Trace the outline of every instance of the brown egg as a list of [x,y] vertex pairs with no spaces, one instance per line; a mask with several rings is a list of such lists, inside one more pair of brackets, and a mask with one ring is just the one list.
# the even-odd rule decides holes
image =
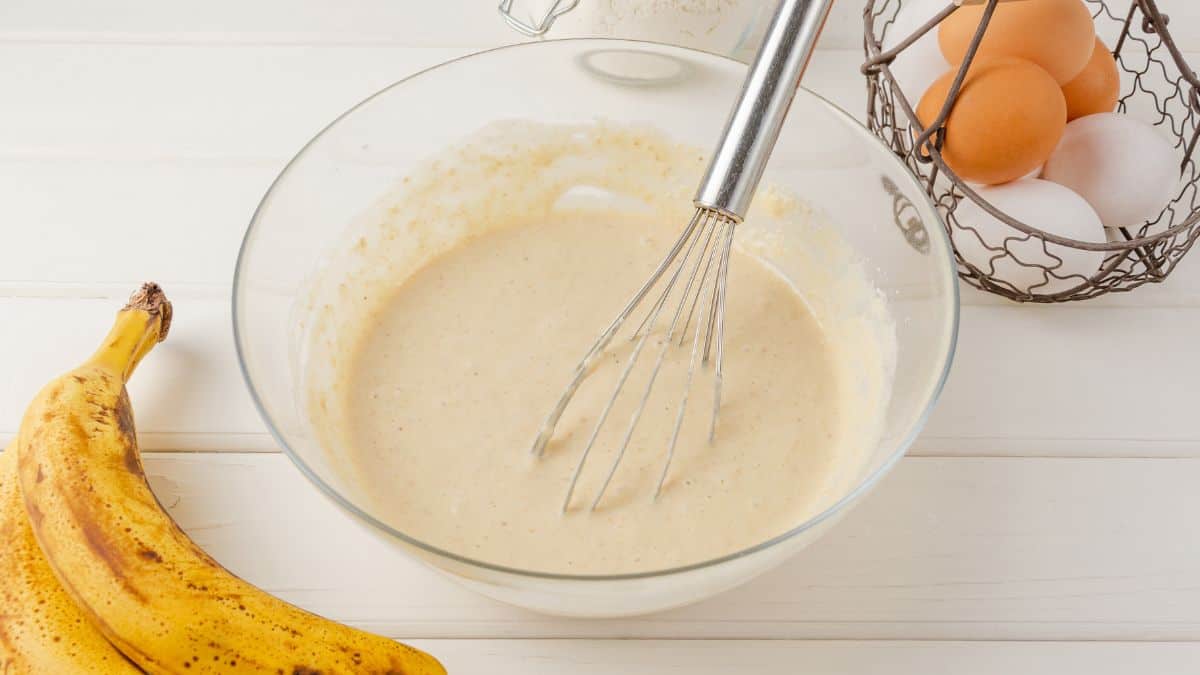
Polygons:
[[[998,3],[975,58],[991,58],[1009,56],[1026,59],[1044,68],[1061,85],[1069,82],[1083,70],[1093,52],[1095,29],[1092,17],[1081,0],[1021,0]],[[939,29],[939,43],[943,54],[952,65],[961,63],[981,19],[984,5],[961,6],[941,23]]]
[[1068,121],[1096,113],[1111,112],[1115,109],[1119,96],[1120,78],[1116,62],[1105,44],[1097,37],[1092,56],[1081,73],[1062,87],[1067,106]]
[[[986,184],[1004,183],[1024,176],[1045,162],[1057,145],[1066,124],[1066,105],[1061,89],[1055,80],[1039,66],[1021,59],[1007,57],[973,64],[965,79],[957,101],[946,122],[942,156],[950,168],[964,180]],[[955,71],[949,71],[933,83],[921,99],[916,111],[922,125],[928,126],[935,120],[945,100],[955,75]]]

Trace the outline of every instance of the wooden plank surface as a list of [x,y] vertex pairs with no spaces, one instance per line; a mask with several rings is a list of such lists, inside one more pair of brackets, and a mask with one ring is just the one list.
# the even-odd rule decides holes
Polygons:
[[[39,326],[39,330],[0,331],[0,349],[27,355],[0,388],[0,438],[13,433],[24,402],[38,384],[62,367],[61,354],[85,354],[91,346],[82,324],[101,328],[129,289],[145,278],[161,281],[179,304],[179,319],[166,362],[133,387],[166,388],[200,367],[204,376],[191,378],[186,404],[143,414],[144,444],[150,450],[270,450],[275,447],[249,403],[235,365],[226,306],[236,249],[254,205],[290,153],[336,112],[402,74],[459,53],[461,49],[120,45],[0,45],[14,69],[0,69],[0,89],[13,93],[12,124],[0,130],[0,223],[9,224],[0,254],[0,295],[13,325]],[[931,455],[1128,456],[1196,456],[1200,450],[1200,420],[1190,413],[1189,384],[1200,371],[1200,355],[1189,348],[1200,307],[1200,266],[1188,260],[1167,284],[1074,307],[1015,307],[967,288],[958,361],[940,406],[913,452]],[[818,90],[851,109],[861,104],[862,84],[855,71],[856,51],[820,52],[809,82]],[[61,335],[74,352],[42,336]]]
[[[1191,516],[1200,508],[1200,460],[909,458],[836,529],[787,564],[733,592],[687,608],[636,619],[589,621],[539,616],[481,598],[385,544],[313,490],[283,456],[276,454],[162,454],[149,455],[146,469],[155,493],[200,545],[235,572],[274,593],[318,613],[394,637],[459,638],[585,638],[1187,640],[1200,640],[1200,522]],[[155,403],[142,399],[139,411],[150,411]]]
[[[398,44],[406,46],[449,45],[477,47],[516,42],[525,39],[504,24],[493,0],[439,0],[435,2],[370,0],[346,3],[335,0],[309,0],[299,12],[289,0],[259,0],[254,3],[220,0],[197,5],[176,0],[161,3],[148,0],[114,0],[101,7],[86,0],[58,0],[51,4],[28,0],[11,0],[0,7],[0,40],[25,41],[75,41],[141,43],[165,42],[211,44],[330,44],[343,45]],[[861,43],[862,22],[860,2],[836,2],[821,41],[826,48],[855,48]],[[587,25],[567,15],[550,36],[575,37]],[[531,17],[549,5],[549,0],[515,0],[516,14]],[[766,6],[765,0],[741,0]],[[620,38],[620,32],[604,32]]]
[[1110,675],[1190,675],[1195,672],[1190,666],[1200,662],[1200,645],[1189,643],[1093,643],[832,641],[828,642],[770,641],[706,641],[418,640],[415,644],[439,656],[452,672],[534,675],[607,675],[615,672],[624,675],[724,675],[728,673],[753,673],[757,675],[893,675],[897,673],[916,673],[922,675],[1060,675],[1069,674]]
[[391,83],[417,71],[471,51],[467,48],[248,46],[16,43],[0,41],[0,61],[10,65],[0,71],[0,82],[4,87],[7,124],[0,131],[0,154],[37,159],[173,160],[212,161],[216,158],[244,162],[288,159],[316,132],[350,106]]
[[[174,332],[131,386],[147,462],[155,490],[196,540],[235,571],[298,604],[388,635],[414,637],[457,672],[524,673],[675,672],[1001,674],[1015,673],[1185,674],[1200,672],[1200,532],[1193,516],[1200,504],[1200,419],[1190,411],[1200,354],[1190,347],[1200,322],[1200,265],[1188,261],[1166,285],[1070,308],[1018,308],[968,290],[958,360],[940,407],[908,459],[843,524],[792,562],[743,588],[693,607],[639,619],[590,622],[541,617],[482,599],[383,544],[312,490],[266,435],[236,370],[228,317],[229,282],[236,248],[251,212],[270,180],[303,142],[349,105],[409,73],[482,47],[515,41],[487,0],[425,2],[304,0],[245,2],[9,0],[0,9],[0,307],[0,442],[7,440],[35,387],[88,351],[131,286],[148,277],[164,282],[180,309]],[[856,114],[863,109],[858,3],[839,2],[805,84]],[[1158,0],[1184,50],[1200,52],[1200,2]]]
[[[55,159],[168,164],[238,165],[271,163],[280,168],[308,139],[346,109],[384,87],[418,71],[473,51],[463,47],[423,47],[217,46],[181,44],[6,43],[0,39],[0,61],[11,66],[0,70],[7,124],[0,131],[0,158],[49,161]],[[858,68],[863,58],[860,50],[819,51],[804,84],[858,114],[865,104],[865,85]]]
[[[1194,383],[1200,380],[1200,355],[1192,346],[1200,328],[1200,307],[1080,307],[1056,308],[985,304],[964,307],[956,363],[940,402],[911,454],[931,456],[1021,456],[1200,457],[1200,416],[1194,415]],[[245,390],[233,348],[227,288],[166,284],[177,308],[171,339],[156,350],[153,367],[146,367],[130,386],[135,399],[148,401],[139,408],[139,425],[146,450],[275,450]],[[48,285],[36,295],[0,298],[0,314],[8,323],[0,335],[0,353],[23,355],[4,365],[8,376],[0,381],[0,441],[14,433],[25,403],[45,381],[90,351],[135,283],[90,286],[91,299],[75,297],[82,287],[70,285],[62,296]],[[136,269],[161,269],[167,277],[177,259],[180,265],[197,264],[187,253],[159,258],[150,250]],[[160,249],[187,244],[169,229]]]
[[[252,4],[235,0],[210,0],[202,4],[179,0],[109,0],[102,4],[83,0],[10,0],[0,5],[0,41],[77,41],[142,43],[159,42],[358,45],[367,44],[486,46],[523,39],[504,24],[496,11],[497,0],[360,0],[350,3],[333,0],[307,0],[300,11],[291,0],[258,0]],[[836,2],[820,42],[824,48],[856,48],[861,45],[863,2]],[[1177,39],[1185,43],[1200,40],[1200,6],[1191,0],[1157,0],[1159,8],[1172,17],[1171,27]],[[517,14],[532,17],[549,5],[549,0],[514,0]],[[568,16],[552,35],[556,37],[570,37],[578,34]],[[768,0],[741,0],[768,6]],[[1111,0],[1115,8],[1124,4],[1119,0]]]
[[[403,76],[470,50],[466,48],[244,46],[0,43],[0,62],[18,66],[0,69],[6,125],[0,125],[0,225],[5,226],[5,245],[0,247],[0,296],[59,294],[93,295],[95,284],[133,284],[150,276],[169,286],[205,284],[221,295],[229,284],[237,246],[256,204],[275,175],[304,142],[347,107]],[[864,109],[864,84],[857,70],[863,56],[856,50],[822,50],[816,56],[805,84],[856,115]],[[1200,266],[1187,261],[1165,284],[1090,302],[1089,306],[1200,306]],[[1003,305],[1003,300],[967,288],[964,303]],[[27,251],[53,252],[52,261]]]

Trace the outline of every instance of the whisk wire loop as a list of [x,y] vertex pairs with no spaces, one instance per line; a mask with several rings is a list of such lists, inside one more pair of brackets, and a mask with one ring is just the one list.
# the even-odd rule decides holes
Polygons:
[[[699,261],[705,258],[705,273],[701,277],[696,296],[700,296],[707,281],[707,271],[711,266],[713,258],[719,255],[724,246],[719,236],[714,243],[714,236],[719,230],[723,233],[729,226],[729,221],[710,216],[706,221],[707,234],[700,234],[704,238],[704,242],[688,280],[664,337],[659,342],[659,353],[639,402],[633,413],[625,434],[605,479],[595,497],[590,507],[593,511],[598,506],[606,491],[622,460],[648,402],[655,382],[673,342],[674,334],[700,267]],[[660,296],[659,306],[665,303],[671,289],[669,285]],[[653,332],[653,319],[649,328],[641,335],[643,341]],[[619,389],[613,393],[614,400],[619,394]],[[679,269],[683,269],[687,263],[686,258]],[[710,227],[707,221],[711,221]]]
[[597,357],[607,346],[623,324],[658,281],[691,237],[699,223],[702,213],[698,211],[660,264],[608,327],[601,334],[577,366],[568,385],[553,409],[544,422],[530,452],[538,456],[543,454],[557,424],[569,402],[575,394]]
[[[590,502],[589,510],[595,510],[605,495],[625,456],[651,395],[654,385],[672,347],[684,345],[693,316],[699,308],[702,319],[695,321],[686,381],[662,474],[657,482],[654,497],[661,493],[678,440],[699,358],[704,353],[701,365],[708,365],[708,352],[715,346],[717,366],[721,360],[724,319],[718,315],[724,310],[724,291],[736,219],[711,209],[699,208],[682,235],[653,273],[649,282],[639,290],[584,357],[558,404],[546,421],[533,447],[533,453],[541,455],[568,403],[591,370],[591,365],[607,347],[636,310],[657,287],[657,295],[630,338],[634,344],[608,398],[596,419],[571,476],[561,508],[564,513],[569,509],[585,467],[600,435],[651,337],[661,333],[657,343],[658,352],[642,391],[600,487]],[[658,327],[660,318],[672,297],[676,303],[664,330]],[[719,406],[720,392],[718,384],[714,390],[714,408]],[[714,439],[715,419],[710,424],[709,440]]]

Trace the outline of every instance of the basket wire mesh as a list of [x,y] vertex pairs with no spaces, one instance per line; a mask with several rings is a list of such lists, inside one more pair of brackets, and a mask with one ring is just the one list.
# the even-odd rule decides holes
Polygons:
[[[1169,18],[1158,10],[1155,0],[1083,0],[1093,14],[1098,34],[1112,50],[1121,73],[1122,86],[1117,110],[1154,125],[1172,141],[1180,160],[1181,174],[1178,192],[1156,217],[1140,225],[1109,230],[1107,242],[1083,241],[1059,236],[1007,215],[990,204],[946,165],[939,151],[943,124],[999,0],[986,0],[982,18],[939,116],[926,128],[916,121],[915,104],[922,92],[902,92],[889,66],[896,56],[958,8],[953,2],[907,37],[901,37],[889,51],[881,46],[906,0],[867,0],[864,12],[868,128],[905,160],[909,168],[921,179],[940,214],[955,246],[960,277],[972,286],[1018,301],[1046,303],[1083,300],[1109,293],[1129,291],[1143,284],[1165,280],[1200,235],[1200,175],[1194,155],[1200,130],[1200,80],[1186,62],[1168,31]],[[966,199],[1004,224],[1002,236],[959,219],[955,213]],[[1090,276],[1074,272],[1064,264],[1064,257],[1075,251],[1098,251],[1104,258],[1098,270]],[[1034,283],[1012,283],[1013,266],[1020,266],[1023,276],[1034,275]],[[962,251],[968,247],[985,255],[964,256]]]

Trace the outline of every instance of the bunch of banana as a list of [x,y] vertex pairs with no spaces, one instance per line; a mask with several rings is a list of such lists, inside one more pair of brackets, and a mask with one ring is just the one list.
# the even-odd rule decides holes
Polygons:
[[[138,363],[167,334],[172,308],[157,285],[148,284],[131,298],[97,352],[81,366],[49,383],[35,398],[23,418],[15,447],[19,498],[12,479],[14,457],[11,451],[0,457],[0,532],[6,548],[0,556],[4,581],[0,618],[0,672],[105,673],[138,672],[129,661],[149,673],[260,673],[273,674],[362,673],[433,675],[446,672],[434,658],[414,648],[320,618],[273,597],[228,572],[187,537],[156,500],[145,480],[125,383]],[[21,498],[27,520],[7,505]]]
[[0,455],[0,598],[0,673],[41,673],[132,674],[141,672],[104,638],[62,588],[44,559],[28,523],[17,481],[17,461],[15,447],[11,446]]

